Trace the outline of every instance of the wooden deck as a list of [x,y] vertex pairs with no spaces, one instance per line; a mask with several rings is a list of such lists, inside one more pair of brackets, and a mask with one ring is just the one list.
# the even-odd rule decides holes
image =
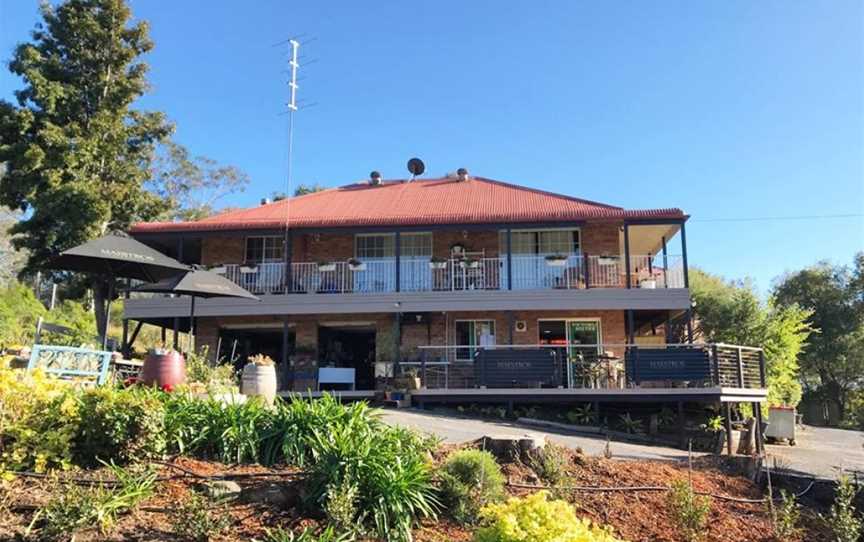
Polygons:
[[[491,402],[537,403],[550,402],[572,403],[579,402],[685,402],[724,403],[764,402],[767,397],[767,389],[732,388],[728,387],[708,387],[704,388],[639,388],[617,389],[566,389],[562,388],[546,389],[524,388],[424,389],[409,391],[415,404],[432,403]],[[301,392],[283,391],[277,394],[283,398],[298,394],[303,397],[320,398],[326,392],[340,399],[353,400],[374,399],[376,390],[339,390],[330,392],[318,391]]]
[[410,392],[415,403],[492,402],[512,402],[527,403],[560,402],[685,402],[723,403],[764,402],[767,397],[767,389],[761,389],[718,387],[704,388],[639,388],[617,389],[566,389],[562,388],[550,389],[505,389],[501,388],[459,389],[423,389]]

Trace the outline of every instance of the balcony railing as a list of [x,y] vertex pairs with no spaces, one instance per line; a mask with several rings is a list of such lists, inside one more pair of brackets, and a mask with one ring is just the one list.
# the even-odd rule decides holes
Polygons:
[[[220,268],[227,278],[256,294],[279,293],[350,293],[427,292],[444,291],[627,288],[626,262],[624,256],[591,256],[574,254],[564,257],[553,255],[513,255],[509,262],[506,256],[489,258],[436,260],[426,257],[404,257],[400,259],[398,272],[395,258],[367,259],[354,266],[347,262],[314,263],[291,263],[290,281],[285,279],[287,266],[284,262],[266,263],[251,266],[231,264]],[[630,255],[630,288],[684,288],[684,271],[681,256],[666,256]]]
[[566,346],[534,345],[517,346],[509,345],[485,346],[469,345],[419,346],[419,359],[399,362],[395,374],[415,373],[420,377],[422,386],[429,389],[512,388],[623,389],[632,388],[690,388],[723,387],[751,389],[764,389],[766,385],[764,353],[760,348],[723,344],[674,344],[651,346],[631,344],[606,344],[592,345],[581,344]]

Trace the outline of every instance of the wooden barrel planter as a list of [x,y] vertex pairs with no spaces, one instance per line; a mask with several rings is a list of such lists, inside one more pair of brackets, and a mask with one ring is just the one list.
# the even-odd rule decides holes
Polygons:
[[184,383],[186,378],[185,358],[178,351],[157,349],[150,351],[144,361],[141,373],[141,382],[147,385],[156,385],[160,387],[174,387]]
[[262,365],[250,363],[243,368],[241,387],[243,394],[249,396],[259,396],[268,404],[273,404],[276,396],[277,388],[277,381],[275,367],[272,365]]

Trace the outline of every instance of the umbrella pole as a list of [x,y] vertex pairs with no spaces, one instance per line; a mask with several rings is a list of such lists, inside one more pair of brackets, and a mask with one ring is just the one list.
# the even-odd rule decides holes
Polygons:
[[114,287],[113,289],[114,282],[113,277],[109,278],[108,293],[106,301],[105,318],[102,341],[102,349],[103,351],[107,350],[108,342],[108,333],[110,322],[110,314],[111,302],[114,292]]

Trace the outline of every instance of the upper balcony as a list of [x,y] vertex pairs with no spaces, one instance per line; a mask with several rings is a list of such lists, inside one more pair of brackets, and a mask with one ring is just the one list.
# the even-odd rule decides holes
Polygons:
[[477,257],[441,258],[413,256],[398,258],[355,258],[345,261],[299,262],[274,262],[250,264],[225,264],[212,268],[255,294],[380,294],[400,292],[444,292],[522,290],[579,290],[599,288],[686,288],[683,258],[678,255],[630,255],[629,259],[625,256],[597,256],[582,254],[506,255],[495,257]]

